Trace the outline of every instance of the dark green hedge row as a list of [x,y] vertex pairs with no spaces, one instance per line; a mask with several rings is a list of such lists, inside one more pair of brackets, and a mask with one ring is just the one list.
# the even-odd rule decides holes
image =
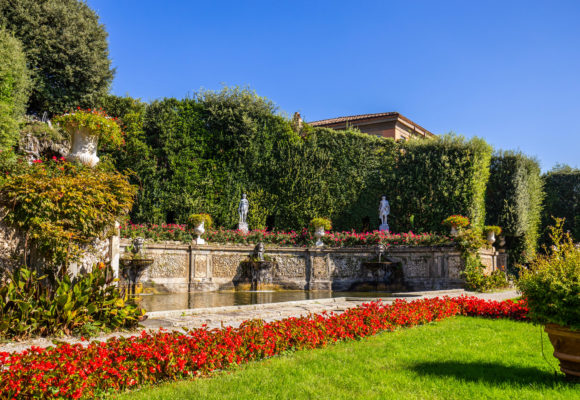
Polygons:
[[378,228],[378,206],[381,194],[385,194],[391,203],[390,225],[393,231],[444,232],[441,221],[450,214],[466,214],[479,226],[483,225],[485,213],[484,195],[489,173],[491,147],[478,138],[469,141],[449,135],[438,139],[401,143],[352,131],[340,132],[306,125],[299,133],[292,129],[292,122],[276,114],[273,103],[247,90],[232,89],[219,92],[205,92],[191,99],[166,99],[154,102],[148,106],[130,99],[110,97],[103,103],[108,112],[121,117],[128,126],[127,145],[123,151],[109,154],[118,168],[130,168],[136,172],[134,179],[143,189],[131,216],[135,222],[184,222],[193,211],[210,213],[217,224],[229,228],[236,227],[238,203],[242,193],[247,192],[250,203],[249,222],[251,228],[299,229],[307,225],[310,219],[318,216],[331,218],[337,230],[365,230]]
[[569,231],[575,242],[580,242],[580,170],[566,166],[558,166],[544,175],[543,178],[546,197],[544,203],[544,209],[542,217],[542,240],[546,244],[549,240],[547,227],[555,222],[551,217],[565,218],[564,227],[564,231]]
[[543,196],[543,186],[540,174],[540,168],[537,161],[520,153],[507,151],[495,154],[492,158],[490,168],[491,173],[486,193],[487,225],[499,225],[503,229],[509,251],[509,265],[513,266],[517,263],[526,263],[535,255],[540,229],[541,215]]

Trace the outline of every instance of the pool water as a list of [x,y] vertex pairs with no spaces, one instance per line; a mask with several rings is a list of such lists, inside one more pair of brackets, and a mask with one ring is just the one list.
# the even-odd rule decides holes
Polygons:
[[147,311],[161,311],[229,306],[258,304],[317,299],[321,299],[339,297],[357,297],[380,298],[392,297],[392,293],[380,292],[348,292],[326,291],[220,291],[216,292],[202,292],[188,293],[140,295],[141,301],[141,306]]

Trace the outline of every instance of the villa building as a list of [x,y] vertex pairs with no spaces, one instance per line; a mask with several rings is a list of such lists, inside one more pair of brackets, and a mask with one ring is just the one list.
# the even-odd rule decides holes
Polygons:
[[326,127],[338,130],[342,130],[353,127],[363,132],[368,134],[390,138],[407,140],[412,137],[430,138],[436,136],[434,134],[402,115],[396,112],[387,112],[383,113],[367,114],[341,117],[310,122],[309,125],[316,127]]

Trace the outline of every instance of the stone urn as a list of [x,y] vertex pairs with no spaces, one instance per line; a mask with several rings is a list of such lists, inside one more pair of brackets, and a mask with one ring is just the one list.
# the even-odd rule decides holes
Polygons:
[[450,236],[455,237],[458,235],[458,231],[456,227],[457,226],[452,225],[451,228],[450,232]]
[[202,223],[194,227],[194,232],[197,236],[196,241],[195,239],[195,244],[199,245],[203,245],[205,244],[205,240],[201,238],[201,235],[203,235],[205,231],[205,226],[204,228],[205,222],[202,222]]
[[495,236],[495,232],[493,231],[488,231],[487,234],[487,241],[489,245],[493,245],[493,242],[494,244],[496,240]]
[[323,226],[320,226],[315,228],[314,236],[317,238],[316,245],[318,247],[320,247],[324,245],[322,238],[325,234],[325,230]]
[[77,128],[69,129],[71,136],[72,143],[71,150],[67,158],[68,161],[77,162],[93,167],[99,162],[99,158],[97,154],[98,136],[93,133],[90,129],[83,127],[79,127]]
[[554,357],[560,360],[560,368],[567,378],[574,381],[580,381],[580,331],[573,331],[566,327],[555,324],[546,324],[545,329],[554,348]]

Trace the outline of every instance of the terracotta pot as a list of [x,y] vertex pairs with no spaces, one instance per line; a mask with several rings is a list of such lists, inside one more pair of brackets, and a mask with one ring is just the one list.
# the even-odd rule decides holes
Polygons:
[[568,328],[553,324],[546,324],[545,329],[554,348],[554,357],[558,358],[560,362],[560,368],[563,373],[565,373],[567,378],[574,380],[580,380],[580,331],[573,331]]

